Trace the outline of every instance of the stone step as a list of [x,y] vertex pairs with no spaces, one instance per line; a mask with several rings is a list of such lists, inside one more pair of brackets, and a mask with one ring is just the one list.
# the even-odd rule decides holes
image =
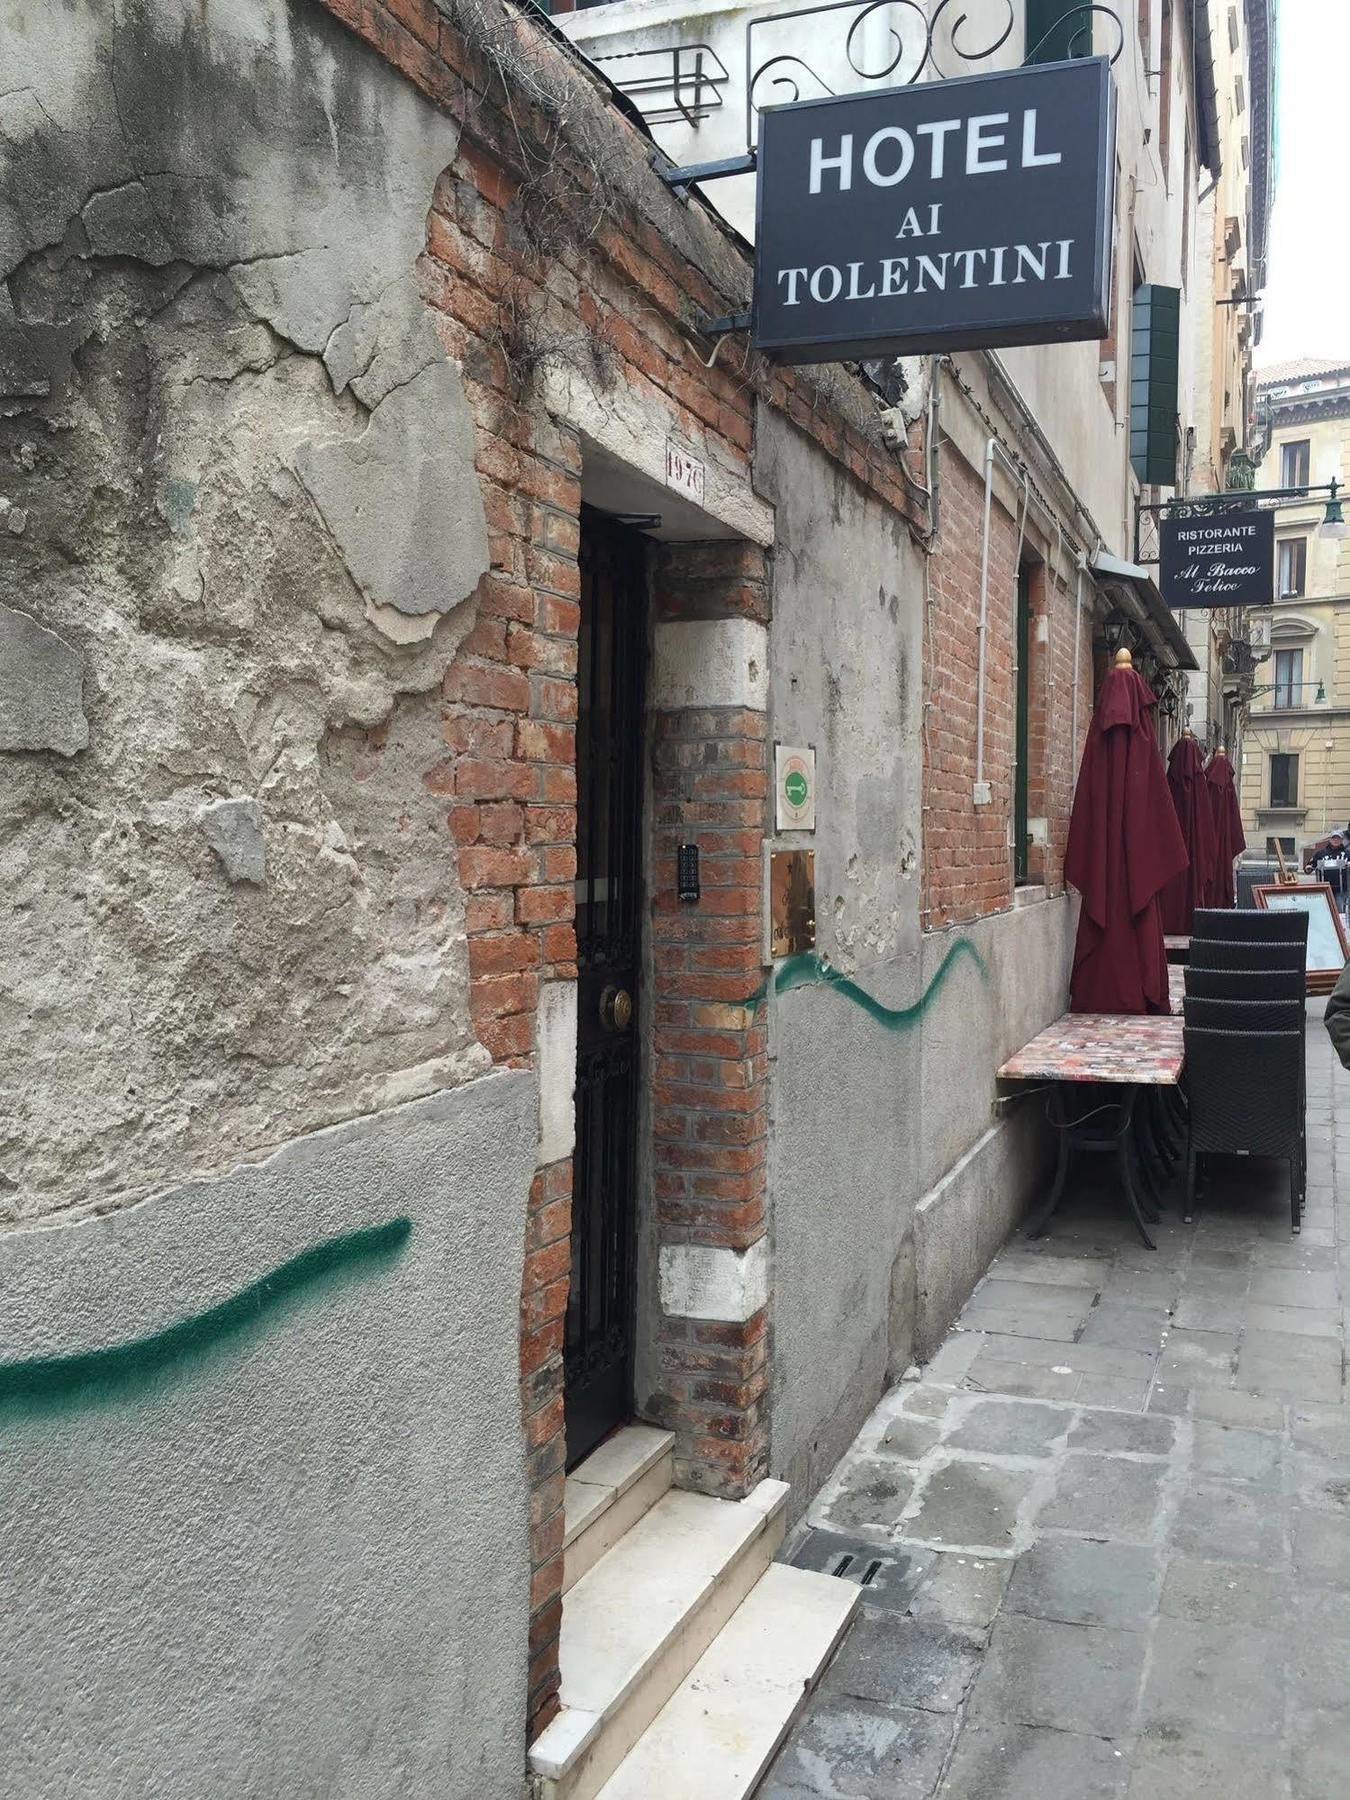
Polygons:
[[780,1564],[771,1565],[599,1794],[599,1800],[745,1800],[754,1792],[861,1603],[862,1590],[850,1582]]
[[643,1425],[631,1425],[616,1431],[567,1477],[565,1486],[564,1589],[566,1593],[672,1486],[674,1434]]
[[529,1768],[538,1779],[540,1800],[593,1800],[770,1564],[785,1530],[786,1483],[764,1480],[742,1502],[728,1502],[678,1490],[668,1491],[573,1587],[565,1599],[559,1649],[562,1710],[530,1747]]

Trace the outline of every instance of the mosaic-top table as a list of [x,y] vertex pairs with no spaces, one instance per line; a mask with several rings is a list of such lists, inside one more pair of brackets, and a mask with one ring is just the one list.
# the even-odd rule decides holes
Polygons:
[[[1185,968],[1169,967],[1169,995],[1175,1011],[1169,1015],[1064,1014],[999,1067],[999,1080],[1119,1086],[1120,1098],[1072,1118],[1052,1092],[1048,1117],[1059,1133],[1059,1156],[1050,1195],[1028,1226],[1033,1237],[1044,1233],[1064,1191],[1072,1149],[1110,1153],[1117,1159],[1122,1185],[1144,1242],[1154,1248],[1146,1220],[1157,1215],[1145,1202],[1155,1166],[1164,1166],[1175,1157],[1175,1126],[1162,1090],[1177,1088],[1184,1063],[1182,1002]],[[1103,1113],[1112,1115],[1110,1126],[1102,1122]]]
[[996,1071],[1001,1080],[1049,1080],[1173,1086],[1178,1082],[1184,1060],[1181,1007],[1185,978],[1184,968],[1170,967],[1169,988],[1174,1012],[1170,1015],[1064,1014],[1019,1050]]

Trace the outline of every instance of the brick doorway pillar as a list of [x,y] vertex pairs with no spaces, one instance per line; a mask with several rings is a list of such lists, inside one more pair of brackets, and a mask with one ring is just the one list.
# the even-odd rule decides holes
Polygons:
[[[762,858],[769,784],[767,734],[769,573],[765,551],[743,541],[661,545],[654,570],[655,636],[651,704],[654,741],[651,938],[654,984],[651,1042],[653,1219],[658,1265],[655,1347],[660,1386],[643,1410],[675,1432],[677,1484],[722,1497],[740,1498],[766,1473],[768,1458],[767,1030],[760,998],[764,980]],[[702,897],[694,904],[677,898],[676,855],[680,844],[698,845]]]

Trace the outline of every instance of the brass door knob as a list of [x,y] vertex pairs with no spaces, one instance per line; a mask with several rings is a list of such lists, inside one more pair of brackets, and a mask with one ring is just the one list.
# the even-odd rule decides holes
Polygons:
[[621,988],[610,986],[605,989],[601,997],[600,1012],[602,1023],[609,1029],[615,1031],[625,1031],[631,1023],[633,1014],[633,1003],[631,995]]

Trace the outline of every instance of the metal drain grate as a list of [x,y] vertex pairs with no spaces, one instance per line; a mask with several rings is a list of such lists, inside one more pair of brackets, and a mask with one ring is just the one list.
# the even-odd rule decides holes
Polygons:
[[853,1580],[859,1586],[866,1587],[872,1582],[883,1566],[882,1558],[872,1558],[864,1562],[856,1553],[847,1552],[839,1555],[836,1564],[827,1571],[837,1577]]
[[905,1551],[886,1548],[865,1540],[852,1539],[824,1529],[810,1527],[789,1558],[794,1566],[817,1571],[849,1582],[863,1589],[868,1604],[891,1611],[904,1612],[934,1561],[933,1552],[924,1550]]

